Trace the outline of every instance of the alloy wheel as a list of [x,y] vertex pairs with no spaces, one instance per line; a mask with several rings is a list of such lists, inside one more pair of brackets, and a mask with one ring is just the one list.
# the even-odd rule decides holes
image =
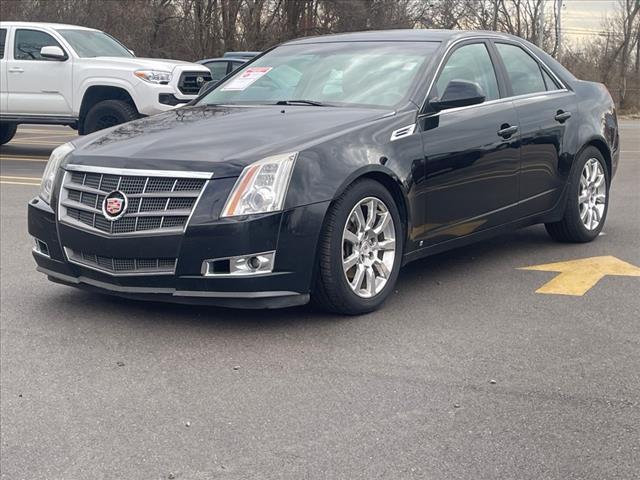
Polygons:
[[595,158],[590,158],[584,165],[580,178],[580,184],[578,201],[580,212],[580,219],[587,230],[595,230],[600,224],[603,217],[607,199],[605,175],[601,163]]
[[374,197],[367,197],[358,202],[347,218],[342,237],[342,261],[344,275],[352,291],[357,295],[363,298],[372,298],[383,290],[391,274],[394,265],[396,249],[396,238],[394,221],[388,208],[383,201]]

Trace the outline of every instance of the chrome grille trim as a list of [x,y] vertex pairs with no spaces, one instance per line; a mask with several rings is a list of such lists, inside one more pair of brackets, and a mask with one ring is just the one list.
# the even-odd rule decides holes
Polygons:
[[[64,174],[58,205],[58,219],[62,223],[103,236],[116,236],[120,237],[175,234],[184,232],[195,209],[213,174],[209,172],[182,172],[160,170],[120,169],[73,165],[68,165]],[[120,218],[113,220],[106,219],[101,209],[105,198],[113,190],[120,190],[127,196],[128,202],[127,211]]]
[[157,177],[195,178],[202,179],[209,179],[213,178],[213,172],[195,171],[178,171],[162,170],[140,169],[89,166],[73,164],[69,164],[64,167],[66,171],[77,171],[95,173],[110,174],[115,175]]
[[153,275],[174,275],[176,270],[177,258],[120,258],[108,257],[76,251],[67,247],[64,247],[65,254],[69,262],[77,265],[114,276]]

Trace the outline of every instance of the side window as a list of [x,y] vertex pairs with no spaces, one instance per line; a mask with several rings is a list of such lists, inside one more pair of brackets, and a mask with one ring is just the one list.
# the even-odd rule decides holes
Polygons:
[[440,96],[445,91],[446,87],[451,80],[462,80],[477,83],[482,89],[487,100],[499,99],[499,93],[497,79],[491,58],[485,44],[480,43],[463,46],[454,51],[447,61],[436,83],[432,96]]
[[47,59],[40,56],[40,51],[43,46],[57,46],[62,48],[58,42],[50,35],[44,32],[34,30],[20,29],[16,31],[14,43],[14,59],[19,60],[35,60],[46,61]]
[[550,91],[559,89],[560,87],[557,83],[545,70],[541,68],[546,87],[547,91]]
[[4,59],[5,46],[6,40],[7,30],[5,29],[0,29],[0,59]]
[[235,61],[231,62],[232,66],[231,67],[231,71],[234,71],[243,65],[246,62],[236,62]]
[[219,61],[217,62],[211,62],[204,65],[211,71],[211,73],[213,82],[217,82],[227,75],[227,70],[228,62],[224,61]]
[[522,95],[532,93],[547,91],[539,64],[526,52],[522,48],[510,44],[496,43],[497,50],[501,56],[507,72],[513,91],[513,95]]

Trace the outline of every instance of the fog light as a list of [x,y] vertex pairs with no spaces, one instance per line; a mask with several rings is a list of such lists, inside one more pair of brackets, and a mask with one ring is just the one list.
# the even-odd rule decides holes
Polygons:
[[253,256],[248,259],[247,263],[249,267],[251,270],[255,270],[259,269],[263,262],[262,261],[259,257]]
[[217,259],[205,260],[202,266],[202,275],[207,276],[243,276],[270,273],[273,271],[275,256],[275,251]]

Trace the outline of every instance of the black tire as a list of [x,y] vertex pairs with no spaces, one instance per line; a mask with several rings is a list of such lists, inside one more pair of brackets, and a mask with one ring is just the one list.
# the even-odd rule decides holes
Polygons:
[[[352,315],[358,315],[373,311],[380,307],[394,288],[400,268],[403,250],[403,228],[397,206],[391,194],[382,184],[370,179],[355,181],[331,206],[326,217],[319,241],[317,275],[311,301],[318,307],[329,312]],[[342,258],[343,250],[342,237],[344,228],[353,209],[360,201],[369,197],[373,197],[383,202],[391,215],[394,224],[395,240],[395,255],[393,266],[388,275],[386,284],[381,291],[371,298],[364,298],[356,294],[351,288],[343,271]]]
[[135,107],[131,103],[121,100],[104,100],[95,104],[88,112],[84,120],[84,127],[81,131],[85,134],[91,133],[139,118],[139,115]]
[[14,137],[17,130],[17,125],[12,123],[0,123],[0,145],[3,145],[7,143]]
[[[587,147],[579,156],[571,172],[569,181],[565,211],[561,221],[550,223],[546,223],[545,226],[548,233],[554,240],[561,242],[566,242],[581,243],[590,242],[598,236],[604,226],[607,215],[609,200],[610,174],[603,156],[597,148],[593,147]],[[580,209],[578,200],[580,192],[580,180],[585,164],[592,158],[597,160],[601,167],[605,177],[605,191],[606,193],[603,214],[597,227],[590,230],[586,227],[580,217]]]

